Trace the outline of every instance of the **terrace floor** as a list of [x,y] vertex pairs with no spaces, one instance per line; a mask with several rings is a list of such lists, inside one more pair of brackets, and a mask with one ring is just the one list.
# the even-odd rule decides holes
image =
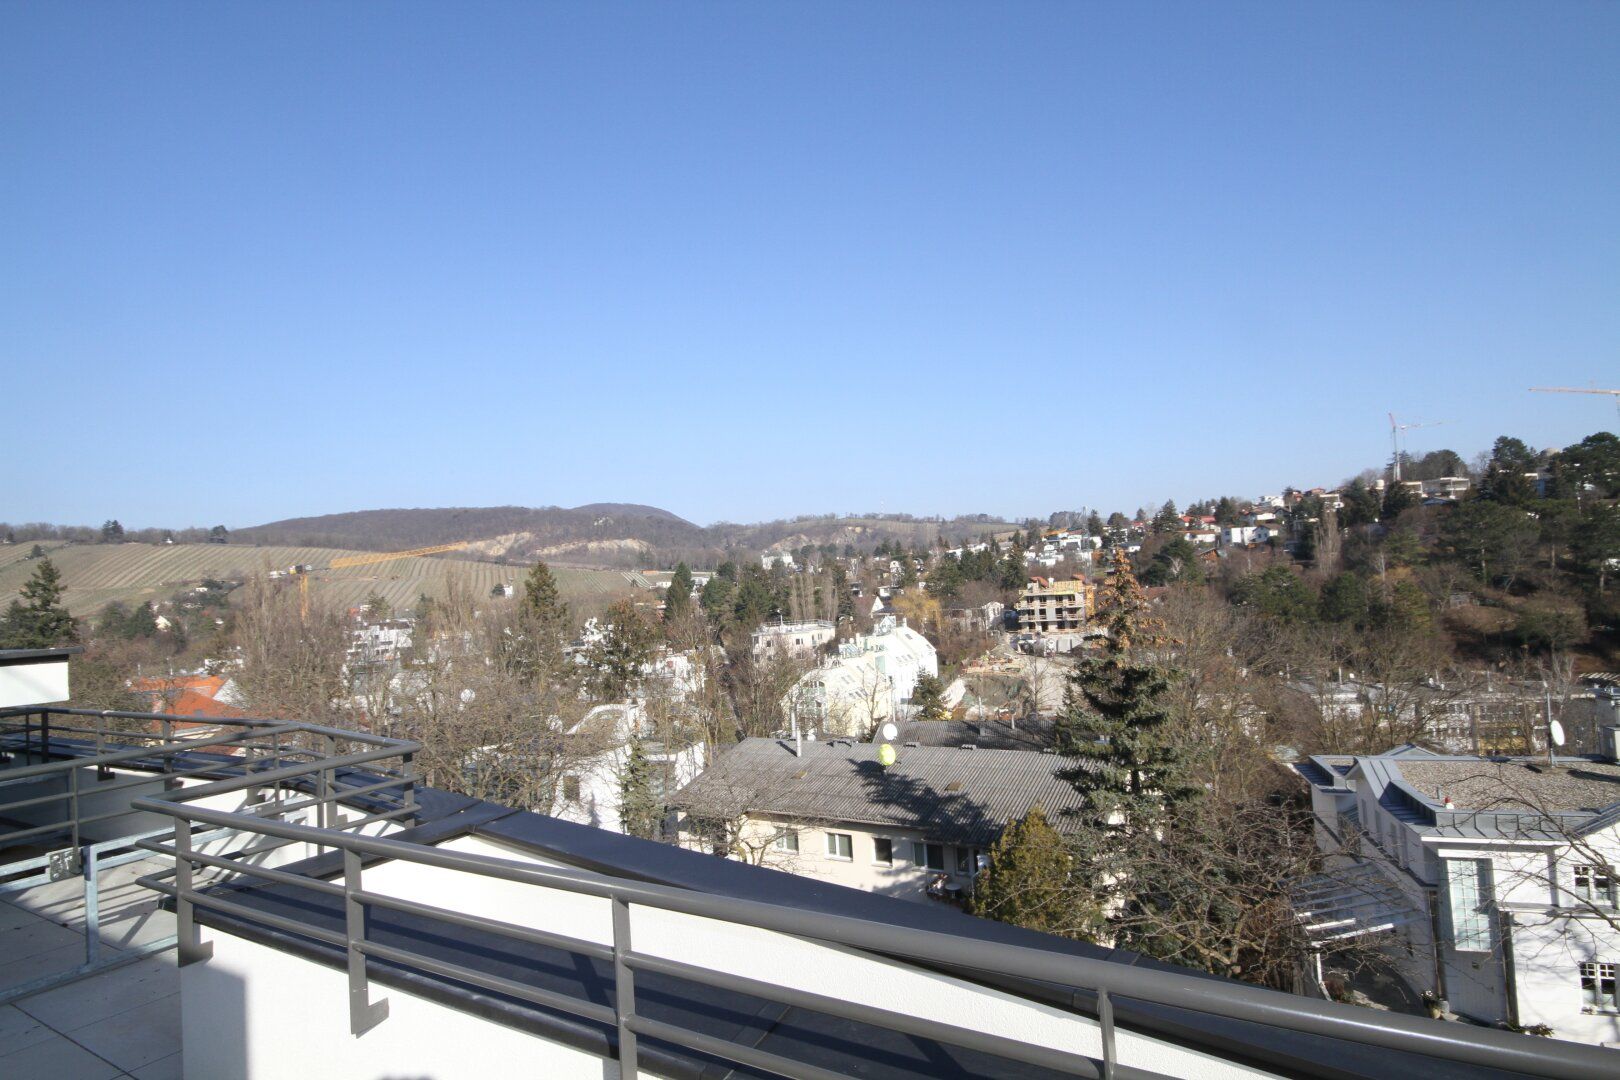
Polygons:
[[[179,975],[172,952],[165,951],[0,1006],[0,1076],[10,1080],[176,1080],[181,1076]],[[85,960],[83,881],[73,878],[0,898],[0,992],[55,972],[69,970]],[[156,858],[103,871],[100,892],[101,911],[100,946],[104,958],[173,933],[173,916],[158,909],[156,895],[134,883],[135,878],[164,866]]]

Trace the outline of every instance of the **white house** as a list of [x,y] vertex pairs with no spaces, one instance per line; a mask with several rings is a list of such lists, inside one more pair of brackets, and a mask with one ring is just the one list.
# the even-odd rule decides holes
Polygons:
[[652,767],[654,794],[659,796],[681,789],[700,773],[704,764],[704,744],[698,740],[682,746],[667,745],[652,738],[654,734],[640,705],[611,704],[596,706],[567,733],[570,740],[585,749],[567,755],[559,781],[552,817],[617,832],[625,832],[620,816],[621,782],[633,740],[639,739]]
[[791,623],[780,622],[763,624],[751,634],[751,647],[754,658],[760,661],[772,656],[784,655],[795,659],[808,659],[814,657],[821,648],[836,636],[836,629],[833,623],[823,620]]
[[1383,942],[1385,955],[1411,986],[1444,1001],[1454,1013],[1480,1022],[1549,1030],[1558,1039],[1620,1046],[1620,915],[1615,877],[1620,854],[1620,727],[1609,727],[1607,754],[1559,759],[1440,756],[1412,746],[1377,757],[1313,757],[1294,766],[1310,784],[1319,848],[1329,858],[1325,875],[1302,890],[1301,917],[1313,940],[1320,943],[1360,936]]
[[897,717],[910,698],[921,675],[938,676],[937,652],[924,636],[898,620],[883,618],[873,634],[860,636],[840,646],[838,656],[802,676],[784,700],[784,709],[797,720],[836,735],[862,735],[887,719]]

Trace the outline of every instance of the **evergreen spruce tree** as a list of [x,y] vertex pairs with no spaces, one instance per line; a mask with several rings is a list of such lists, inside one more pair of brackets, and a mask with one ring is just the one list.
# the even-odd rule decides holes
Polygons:
[[539,560],[524,580],[521,610],[523,617],[534,625],[559,638],[566,632],[570,618],[569,608],[561,600],[554,576],[547,565]]
[[989,867],[976,877],[972,899],[972,911],[977,915],[1060,936],[1091,938],[1101,922],[1100,912],[1076,885],[1073,874],[1073,861],[1062,840],[1038,804],[1023,817],[1006,828],[990,852]]
[[680,562],[675,569],[670,586],[667,591],[663,616],[665,622],[676,622],[688,617],[692,608],[691,596],[693,585],[693,576],[690,569],[685,562]]
[[940,720],[947,719],[949,714],[944,702],[943,693],[944,688],[939,678],[925,673],[919,676],[911,694],[910,703],[915,711],[916,718],[922,720]]
[[1062,774],[1084,798],[1091,823],[1124,839],[1160,828],[1169,807],[1193,794],[1182,755],[1168,735],[1170,672],[1152,657],[1156,628],[1126,554],[1117,548],[1112,557],[1112,573],[1100,591],[1098,608],[1108,636],[1098,653],[1084,658],[1071,678],[1064,706],[1055,726],[1057,749],[1073,762]]
[[22,599],[11,602],[0,625],[0,647],[15,648],[48,648],[78,643],[78,633],[73,618],[61,604],[62,587],[60,575],[50,559],[43,558],[21,590]]
[[635,737],[630,742],[628,755],[619,776],[620,790],[620,818],[623,829],[628,834],[648,839],[656,839],[664,813],[664,807],[655,792],[653,766],[640,739]]

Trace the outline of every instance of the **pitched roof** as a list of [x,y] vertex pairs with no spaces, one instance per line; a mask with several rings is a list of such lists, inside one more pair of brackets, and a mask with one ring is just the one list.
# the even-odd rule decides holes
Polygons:
[[989,845],[1006,825],[1040,803],[1060,832],[1074,826],[1068,811],[1080,808],[1080,795],[1055,772],[1075,763],[1056,755],[1030,751],[931,747],[901,747],[895,764],[886,769],[877,762],[877,744],[846,741],[805,743],[803,756],[796,756],[789,740],[750,738],[721,753],[713,765],[671,799],[671,806],[710,815],[733,818],[747,812],[813,820],[888,825],[913,829],[943,841]]
[[245,717],[246,713],[242,710],[219,702],[212,697],[194,690],[187,689],[182,691],[170,701],[166,701],[163,705],[164,711],[177,716],[189,716],[208,717],[224,719]]

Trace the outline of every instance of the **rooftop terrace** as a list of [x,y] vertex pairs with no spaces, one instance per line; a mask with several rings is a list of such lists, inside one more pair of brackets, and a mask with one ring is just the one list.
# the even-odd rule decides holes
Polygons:
[[[411,765],[415,744],[302,724],[231,720],[214,735],[177,737],[176,718],[39,709],[0,710],[0,880],[15,886],[0,935],[0,970],[57,971],[57,984],[14,995],[0,1021],[0,1075],[26,1075],[349,1076],[602,1076],[721,1077],[1392,1076],[1613,1076],[1612,1055],[1590,1047],[1349,1008],[1197,975],[1130,955],[559,821],[418,786]],[[147,944],[161,956],[122,959]]]

